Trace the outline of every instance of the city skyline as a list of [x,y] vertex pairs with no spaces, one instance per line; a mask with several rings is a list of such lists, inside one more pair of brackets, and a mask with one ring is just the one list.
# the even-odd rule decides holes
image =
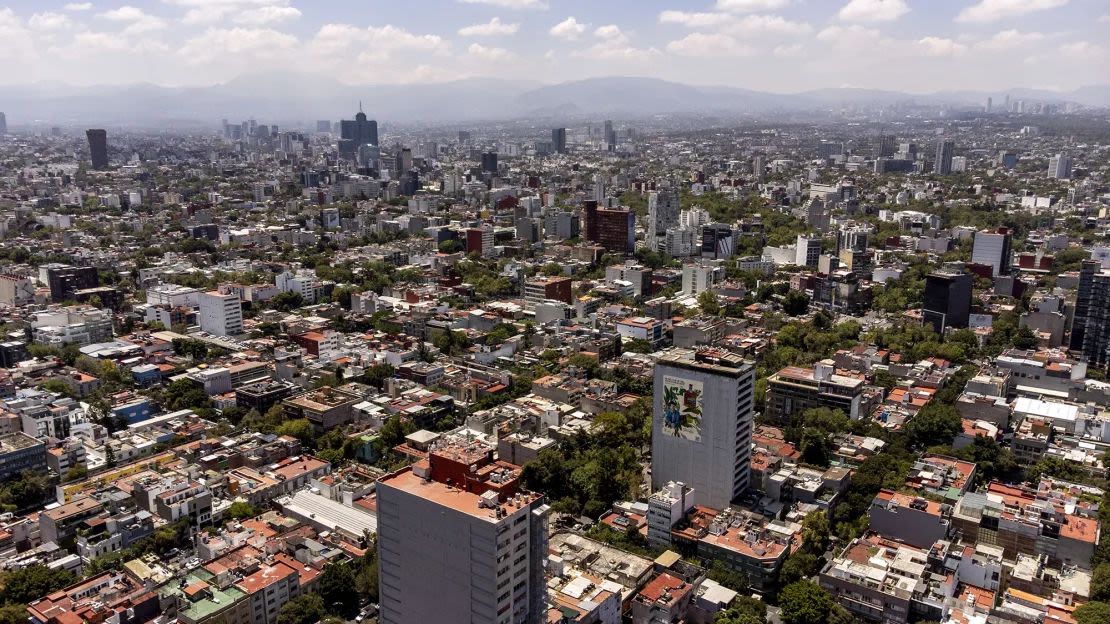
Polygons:
[[295,0],[167,0],[163,2],[31,2],[20,0],[0,9],[0,53],[12,61],[4,83],[58,82],[81,86],[150,83],[166,86],[209,86],[258,72],[315,73],[348,84],[437,83],[470,78],[494,78],[552,83],[589,77],[642,76],[699,85],[721,85],[790,93],[814,88],[853,87],[924,93],[950,89],[1003,89],[1022,87],[1063,90],[1104,83],[1110,53],[1097,32],[1110,22],[1110,9],[1092,0],[998,0],[922,2],[918,0],[724,0],[591,3],[555,0],[442,0],[418,12],[385,3],[374,6],[374,18],[355,18],[355,5],[345,2],[308,4]]

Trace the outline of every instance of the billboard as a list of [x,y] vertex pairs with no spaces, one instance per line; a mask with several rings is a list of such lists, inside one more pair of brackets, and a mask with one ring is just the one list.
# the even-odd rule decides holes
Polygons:
[[663,381],[663,431],[668,434],[694,441],[700,441],[703,398],[703,383],[696,381],[688,380],[676,377],[664,376]]

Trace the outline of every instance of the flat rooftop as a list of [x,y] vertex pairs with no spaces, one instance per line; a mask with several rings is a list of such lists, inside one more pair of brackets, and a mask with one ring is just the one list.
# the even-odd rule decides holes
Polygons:
[[[378,485],[391,487],[450,509],[495,523],[499,521],[493,507],[482,506],[482,496],[440,482],[424,479],[416,475],[410,467],[381,479]],[[527,506],[540,496],[536,493],[523,493],[504,502],[498,503],[498,507],[512,514]]]

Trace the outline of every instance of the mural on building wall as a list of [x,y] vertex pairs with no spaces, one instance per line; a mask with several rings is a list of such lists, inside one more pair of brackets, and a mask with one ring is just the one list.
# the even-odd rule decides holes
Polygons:
[[665,376],[663,380],[664,388],[663,415],[663,423],[664,431],[675,436],[679,436],[692,441],[701,441],[701,427],[703,392],[703,383],[674,377]]

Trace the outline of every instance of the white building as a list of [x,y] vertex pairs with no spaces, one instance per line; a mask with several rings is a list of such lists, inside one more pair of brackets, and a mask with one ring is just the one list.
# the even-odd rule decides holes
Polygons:
[[1048,168],[1047,174],[1049,178],[1060,179],[1070,179],[1072,175],[1072,158],[1066,154],[1058,154],[1050,158]]
[[717,275],[720,270],[719,267],[708,265],[696,265],[692,264],[683,266],[682,283],[682,294],[690,296],[696,296],[705,291],[711,289],[716,280]]
[[105,342],[111,340],[113,336],[112,314],[108,311],[86,306],[70,306],[64,308],[39,312],[34,315],[32,322],[34,343],[57,346],[68,344],[86,345],[98,342]]
[[275,283],[280,292],[294,292],[300,295],[305,304],[314,304],[323,298],[324,292],[323,284],[313,276],[286,271],[275,277]]
[[822,239],[818,237],[808,237],[804,235],[798,235],[795,250],[795,265],[802,266],[817,267],[821,253]]
[[198,323],[203,331],[219,336],[235,336],[243,333],[242,310],[239,297],[232,293],[222,294],[218,291],[211,291],[202,294],[199,301]]

